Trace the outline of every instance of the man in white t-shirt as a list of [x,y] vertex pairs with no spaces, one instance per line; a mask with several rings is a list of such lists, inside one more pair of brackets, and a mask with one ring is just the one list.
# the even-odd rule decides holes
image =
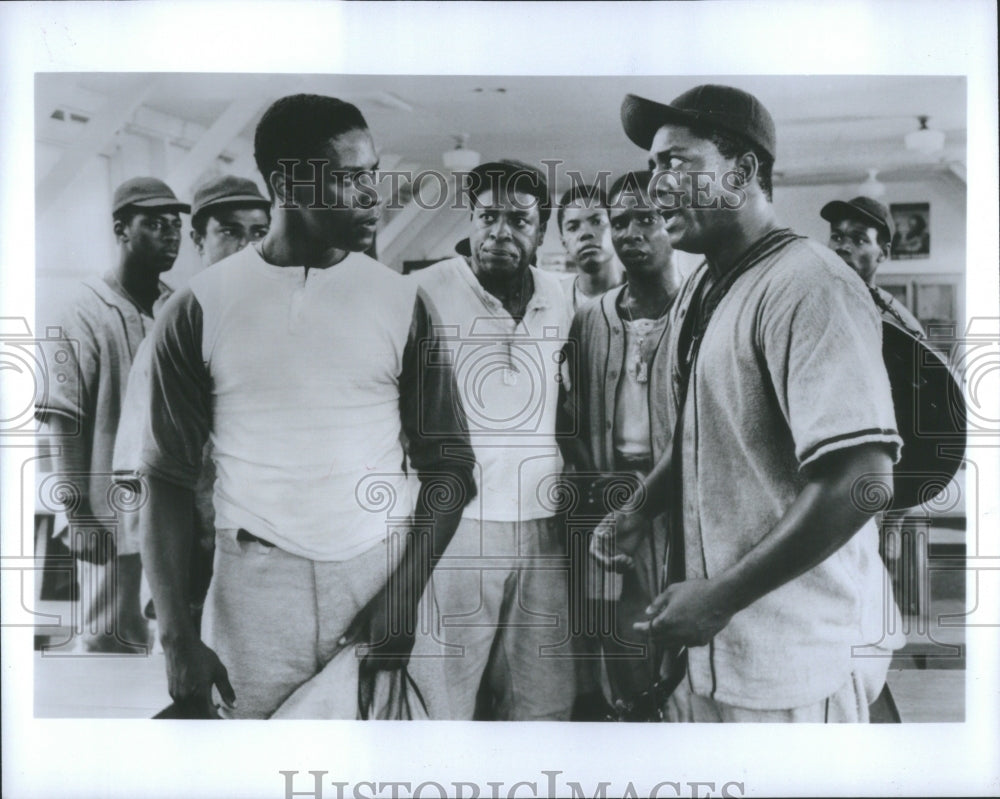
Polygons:
[[568,333],[571,311],[557,276],[530,266],[550,214],[550,197],[542,172],[518,161],[484,163],[470,174],[466,194],[472,205],[468,255],[439,262],[417,276],[435,316],[445,324],[477,463],[478,499],[466,507],[456,534],[435,570],[425,599],[432,612],[430,629],[420,631],[410,666],[427,700],[432,719],[569,719],[574,697],[574,666],[568,642],[568,570],[564,531],[552,499],[563,464],[555,436],[561,349]]
[[[358,716],[359,659],[345,650],[366,627],[374,668],[395,668],[406,660],[415,624],[417,601],[436,553],[443,551],[474,488],[465,421],[448,358],[435,343],[431,320],[415,284],[363,254],[372,244],[379,213],[373,181],[378,159],[366,122],[357,107],[327,96],[295,95],[278,100],[265,112],[255,134],[255,158],[273,199],[268,236],[200,273],[167,306],[152,335],[151,399],[139,470],[150,492],[141,514],[143,560],[155,601],[171,696],[197,714],[237,718],[302,717],[353,718]],[[214,447],[216,552],[200,637],[189,614],[187,582],[194,490],[208,438]],[[408,460],[422,485],[416,499],[401,468],[405,436]],[[223,704],[211,697],[215,685]]]

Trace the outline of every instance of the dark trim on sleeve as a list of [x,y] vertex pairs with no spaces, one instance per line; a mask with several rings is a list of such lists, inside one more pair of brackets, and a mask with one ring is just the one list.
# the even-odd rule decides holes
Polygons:
[[466,504],[476,496],[474,473],[475,459],[470,440],[467,420],[447,347],[436,330],[422,290],[416,296],[412,321],[404,350],[399,381],[401,426],[405,438],[408,458],[421,482],[431,479],[439,479],[446,474],[458,479],[461,485],[462,505]]

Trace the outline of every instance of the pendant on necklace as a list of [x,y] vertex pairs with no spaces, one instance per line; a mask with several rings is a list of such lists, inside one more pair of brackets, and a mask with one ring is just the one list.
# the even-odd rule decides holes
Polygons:
[[644,359],[640,358],[637,363],[636,378],[637,383],[644,384],[648,382],[648,367],[646,362]]
[[516,386],[518,381],[517,370],[507,366],[503,371],[503,384],[507,386]]

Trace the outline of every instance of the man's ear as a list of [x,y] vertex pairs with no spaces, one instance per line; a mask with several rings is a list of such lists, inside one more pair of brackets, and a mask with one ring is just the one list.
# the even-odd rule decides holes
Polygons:
[[759,163],[756,155],[752,152],[748,151],[738,158],[736,164],[736,171],[739,176],[739,185],[744,186],[752,185],[756,180],[759,167]]
[[285,176],[283,170],[275,170],[271,172],[268,182],[275,198],[275,200],[279,207],[285,204],[287,199],[285,195]]
[[885,242],[880,245],[880,256],[877,263],[881,263],[886,260],[890,256],[891,250],[891,240]]
[[204,254],[204,236],[193,229],[190,232],[190,237],[200,257]]

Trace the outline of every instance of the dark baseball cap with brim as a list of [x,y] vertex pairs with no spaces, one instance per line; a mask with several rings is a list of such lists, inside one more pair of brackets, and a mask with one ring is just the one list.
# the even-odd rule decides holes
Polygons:
[[190,213],[190,205],[179,200],[167,184],[155,177],[137,177],[128,180],[119,185],[113,194],[112,209],[113,214],[126,207],[131,207],[161,211],[175,211],[185,213]]
[[513,189],[537,198],[539,202],[539,211],[542,224],[546,223],[551,213],[552,204],[545,175],[541,170],[529,164],[511,159],[502,159],[481,164],[463,175],[463,190],[471,200],[477,195],[485,190],[496,188],[503,189]]
[[854,219],[870,225],[885,234],[890,240],[894,233],[894,225],[891,215],[886,207],[878,201],[866,196],[859,196],[847,201],[835,200],[824,205],[820,212],[820,216],[825,220],[834,224],[844,219]]
[[752,95],[734,87],[705,83],[680,95],[667,105],[632,94],[626,95],[621,108],[621,117],[624,129],[629,139],[644,150],[649,150],[656,132],[665,124],[702,127],[743,137],[764,151],[774,160],[776,149],[775,127],[771,115],[760,101]]
[[191,207],[192,217],[207,209],[223,205],[241,205],[258,206],[263,209],[270,209],[271,202],[263,196],[256,184],[252,180],[231,175],[223,175],[210,179],[199,186],[195,191]]

